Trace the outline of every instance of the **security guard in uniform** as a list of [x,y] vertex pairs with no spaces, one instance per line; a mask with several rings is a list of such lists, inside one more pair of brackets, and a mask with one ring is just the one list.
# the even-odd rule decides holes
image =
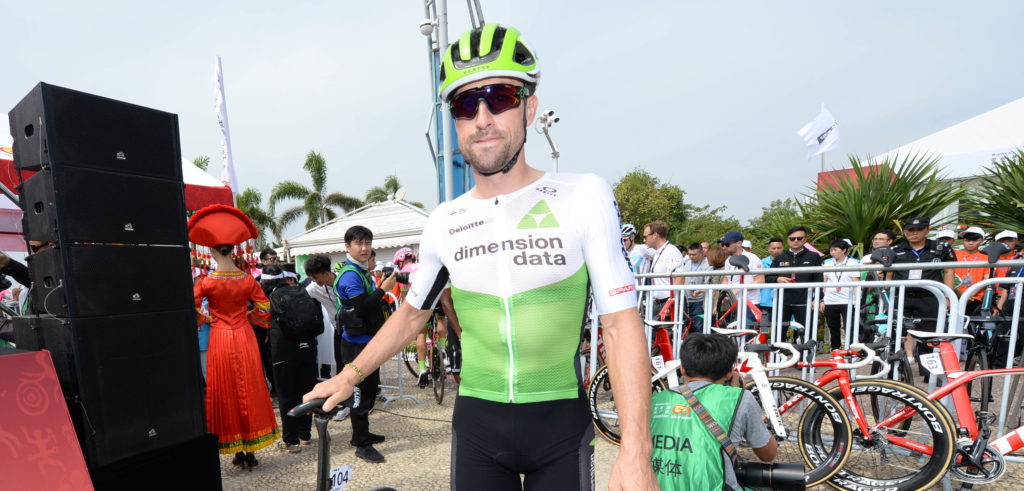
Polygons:
[[[951,248],[940,242],[927,238],[930,228],[930,218],[909,218],[904,225],[904,235],[907,241],[898,244],[892,248],[894,255],[893,264],[918,263],[929,263],[950,261],[955,262],[955,256]],[[938,312],[938,300],[931,291],[920,288],[907,288],[904,300],[904,317],[926,318],[915,327],[916,330],[933,332],[937,329],[935,317]],[[886,275],[886,280],[922,279],[945,283],[950,288],[954,288],[954,270],[950,268],[943,269],[890,271]],[[915,360],[913,356],[914,341],[911,336],[905,336],[905,350],[911,363]],[[920,353],[932,352],[932,348],[922,345],[918,347]]]

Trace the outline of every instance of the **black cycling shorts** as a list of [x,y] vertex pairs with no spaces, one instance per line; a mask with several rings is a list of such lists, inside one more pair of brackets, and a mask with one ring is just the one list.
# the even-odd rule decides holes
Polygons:
[[585,398],[519,404],[499,403],[470,397],[458,396],[455,402],[453,421],[451,479],[451,489],[499,491],[512,490],[577,490],[590,491],[594,489],[594,431]]

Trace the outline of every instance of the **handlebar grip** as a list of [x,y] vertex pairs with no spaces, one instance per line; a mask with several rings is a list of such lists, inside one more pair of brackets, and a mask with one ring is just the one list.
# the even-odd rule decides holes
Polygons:
[[864,346],[873,350],[877,350],[885,348],[889,344],[888,340],[884,340],[871,343],[865,343]]
[[776,343],[770,346],[776,350],[784,351],[788,352],[788,358],[778,363],[766,363],[765,368],[771,370],[788,368],[798,363],[801,357],[800,352],[795,349],[791,343]]
[[321,408],[326,401],[326,398],[313,399],[296,406],[289,410],[287,414],[292,417],[297,417],[312,413],[321,416],[332,416],[338,412],[341,408],[347,407],[353,409],[359,406],[361,397],[360,391],[358,387],[354,387],[353,395],[348,398],[337,405],[329,411],[325,411]]
[[806,343],[798,344],[794,344],[793,346],[796,350],[801,351],[816,351],[817,347],[817,342],[812,340]]
[[744,347],[744,351],[748,352],[757,353],[764,353],[773,351],[773,346],[769,345],[759,344],[749,344]]

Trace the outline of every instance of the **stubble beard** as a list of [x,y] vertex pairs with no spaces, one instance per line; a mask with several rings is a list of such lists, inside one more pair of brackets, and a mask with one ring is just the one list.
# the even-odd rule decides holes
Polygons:
[[466,161],[478,172],[485,174],[493,173],[498,171],[507,165],[516,151],[512,147],[512,143],[513,137],[496,129],[485,132],[476,133],[469,138],[469,142],[489,138],[496,136],[502,137],[504,143],[497,149],[493,151],[485,151],[477,152],[473,150],[472,144],[465,145],[460,142],[460,148]]

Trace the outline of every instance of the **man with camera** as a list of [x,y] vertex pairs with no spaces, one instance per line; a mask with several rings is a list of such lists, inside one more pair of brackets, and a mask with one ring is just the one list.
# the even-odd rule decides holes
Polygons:
[[[395,272],[386,277],[377,288],[370,278],[369,263],[371,258],[373,234],[368,228],[357,225],[346,230],[344,237],[347,257],[335,279],[334,288],[338,298],[338,325],[341,329],[336,336],[336,355],[341,373],[342,367],[356,367],[353,363],[384,323],[385,319],[382,296],[396,284]],[[366,394],[359,406],[351,411],[352,436],[350,444],[356,447],[355,456],[370,463],[380,463],[386,460],[372,445],[384,441],[385,436],[370,433],[368,415],[374,404],[379,384],[379,372],[375,369],[366,373],[360,372],[358,386],[362,394]]]
[[768,431],[762,419],[762,409],[753,396],[742,388],[742,377],[732,369],[739,351],[733,341],[722,335],[708,335],[697,332],[688,335],[680,348],[679,358],[688,383],[679,389],[683,392],[663,391],[655,394],[652,399],[652,437],[654,444],[652,464],[662,490],[741,489],[736,471],[725,448],[726,442],[720,441],[712,428],[700,414],[706,411],[731,443],[738,444],[745,439],[756,456],[764,462],[772,462],[777,455],[777,442]]

